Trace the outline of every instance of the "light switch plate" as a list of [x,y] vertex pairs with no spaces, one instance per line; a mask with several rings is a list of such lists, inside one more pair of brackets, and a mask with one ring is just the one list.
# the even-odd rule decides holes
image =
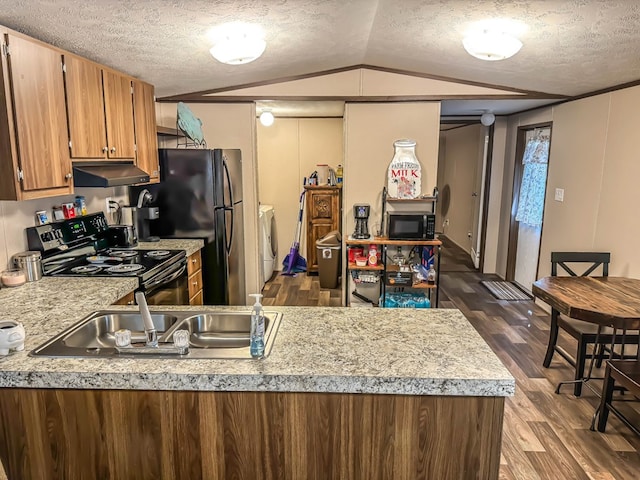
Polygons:
[[561,202],[563,202],[564,198],[564,189],[558,188],[557,188],[555,190],[555,200]]

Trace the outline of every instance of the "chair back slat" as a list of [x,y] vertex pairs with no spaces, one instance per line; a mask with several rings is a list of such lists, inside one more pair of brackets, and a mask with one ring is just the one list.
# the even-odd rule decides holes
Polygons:
[[[602,265],[602,276],[608,276],[609,265],[610,261],[610,253],[606,252],[551,252],[551,259],[552,264],[551,273],[552,276],[557,276],[558,266],[571,276],[589,276],[598,268]],[[584,263],[591,264],[579,275],[570,267],[566,264],[574,264],[576,263]]]

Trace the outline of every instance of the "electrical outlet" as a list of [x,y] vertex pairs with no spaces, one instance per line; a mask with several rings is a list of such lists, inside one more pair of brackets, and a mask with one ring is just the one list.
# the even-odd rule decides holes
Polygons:
[[556,201],[563,202],[564,198],[564,189],[560,188],[556,188],[555,191],[555,197],[554,197]]
[[110,202],[112,201],[112,197],[106,197],[105,200],[105,212],[109,213],[110,212],[112,211],[111,208]]

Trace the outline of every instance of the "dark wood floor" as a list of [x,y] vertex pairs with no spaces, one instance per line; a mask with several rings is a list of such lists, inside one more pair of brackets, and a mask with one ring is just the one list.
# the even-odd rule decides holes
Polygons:
[[[572,378],[572,368],[556,354],[550,369],[543,368],[542,363],[548,335],[548,314],[532,301],[500,301],[495,298],[478,282],[499,277],[479,274],[473,266],[467,253],[446,242],[442,257],[440,308],[459,308],[492,348],[517,380],[516,394],[506,401],[500,476],[504,480],[566,479],[617,480],[640,479],[640,439],[612,415],[605,434],[590,431],[589,426],[599,398],[587,387],[581,398],[572,396],[572,386],[566,386],[559,396],[553,393],[557,382]],[[319,288],[318,278],[301,274],[294,278],[277,275],[265,286],[265,305],[312,305],[335,306],[340,304],[340,289],[324,290]],[[571,350],[576,350],[572,338],[562,337],[559,342]],[[600,383],[593,383],[599,389]]]

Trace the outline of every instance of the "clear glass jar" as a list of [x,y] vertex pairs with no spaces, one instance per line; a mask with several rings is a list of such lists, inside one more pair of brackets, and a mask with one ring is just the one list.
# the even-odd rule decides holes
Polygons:
[[410,199],[419,197],[421,192],[421,167],[415,153],[416,142],[413,140],[398,140],[394,142],[394,156],[389,166],[388,173],[387,190],[389,198]]

